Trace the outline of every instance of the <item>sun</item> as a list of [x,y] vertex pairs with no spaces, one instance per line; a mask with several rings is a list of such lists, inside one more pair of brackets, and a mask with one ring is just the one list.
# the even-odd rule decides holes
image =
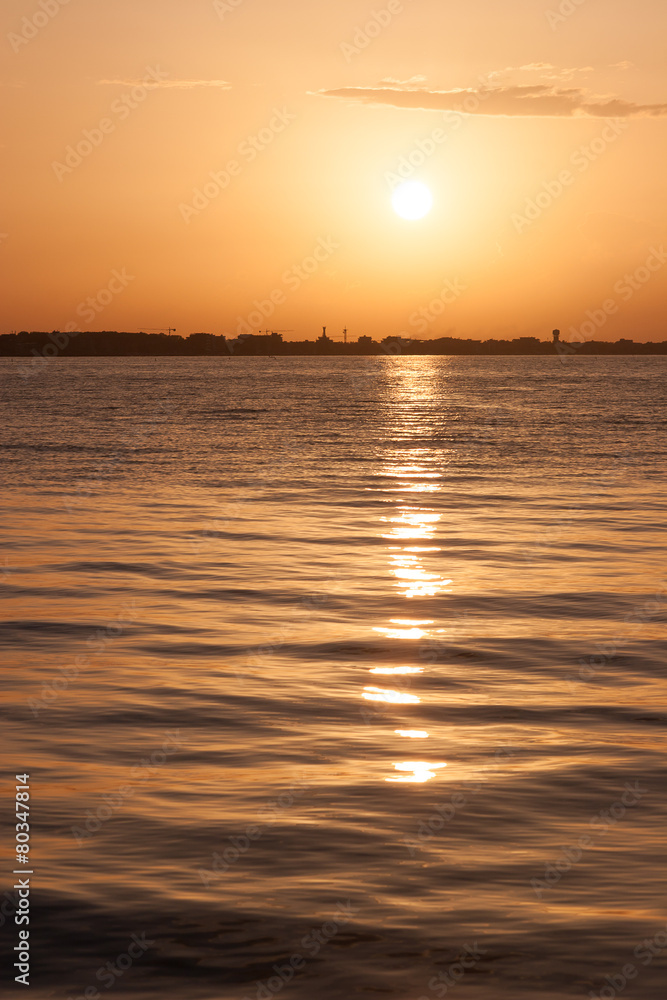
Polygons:
[[407,220],[419,220],[429,213],[433,205],[433,199],[430,189],[420,181],[410,181],[402,184],[394,190],[392,197],[392,205],[396,213],[401,217]]

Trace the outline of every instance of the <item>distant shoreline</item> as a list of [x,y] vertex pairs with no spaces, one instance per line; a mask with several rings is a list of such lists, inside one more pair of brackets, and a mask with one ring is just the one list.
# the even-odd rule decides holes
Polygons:
[[113,331],[91,332],[24,332],[0,336],[0,357],[44,359],[59,357],[232,357],[265,356],[275,357],[320,356],[365,357],[370,356],[595,356],[634,355],[667,355],[667,341],[639,343],[624,339],[615,342],[591,341],[569,343],[565,342],[541,341],[536,338],[518,338],[511,341],[501,340],[474,341],[448,337],[422,341],[388,337],[377,343],[367,336],[349,344],[332,340],[323,335],[315,341],[285,342],[280,334],[246,335],[233,339],[202,333],[193,334],[185,338],[176,335],[156,333],[129,333]]

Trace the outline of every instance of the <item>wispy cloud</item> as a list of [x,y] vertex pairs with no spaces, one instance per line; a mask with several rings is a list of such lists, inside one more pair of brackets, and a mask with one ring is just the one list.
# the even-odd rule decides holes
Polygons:
[[152,88],[169,89],[178,89],[189,90],[189,89],[210,87],[228,90],[232,87],[231,83],[223,80],[179,80],[171,79],[157,80],[153,79],[149,80],[145,78],[136,80],[120,79],[105,79],[97,81],[99,85],[111,85],[132,87],[147,86]]
[[396,86],[401,87],[426,83],[428,79],[424,76],[418,75],[405,80],[392,77],[385,77],[380,81],[380,85]]
[[[667,103],[653,104],[640,104],[612,95],[594,95],[584,89],[576,87],[566,88],[546,84],[495,85],[476,88],[441,91],[427,88],[378,86],[369,88],[347,87],[316,92],[321,96],[348,100],[366,104],[408,109],[443,111],[457,111],[482,116],[529,117],[622,118],[667,116]],[[539,63],[540,69],[552,68]]]
[[494,85],[507,85],[511,82],[517,83],[521,82],[519,77],[526,77],[533,80],[537,77],[544,81],[565,83],[570,81],[579,74],[587,74],[595,70],[592,66],[563,68],[549,63],[531,63],[516,67],[507,67],[501,70],[493,71],[488,74],[488,80]]

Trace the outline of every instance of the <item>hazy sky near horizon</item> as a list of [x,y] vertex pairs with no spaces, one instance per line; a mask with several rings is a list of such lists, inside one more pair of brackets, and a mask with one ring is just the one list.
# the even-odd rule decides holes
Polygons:
[[[2,9],[2,209],[0,215],[1,333],[14,330],[175,328],[184,335],[201,330],[231,336],[249,329],[286,330],[285,339],[314,338],[325,323],[331,336],[374,336],[548,337],[553,326],[601,339],[667,340],[667,202],[664,182],[667,141],[666,4],[660,0],[475,0],[462,4],[443,0],[290,0],[5,0]],[[425,182],[434,197],[433,211],[418,221],[402,220],[391,208],[392,187],[402,177]]]

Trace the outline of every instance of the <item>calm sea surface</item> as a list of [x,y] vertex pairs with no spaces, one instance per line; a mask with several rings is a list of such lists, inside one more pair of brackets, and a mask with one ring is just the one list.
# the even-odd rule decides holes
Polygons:
[[[31,988],[13,985],[12,958],[1,974],[11,997],[152,996],[178,1000],[338,1000],[375,995],[402,1000],[589,997],[657,1000],[665,996],[667,929],[665,882],[665,658],[666,360],[662,358],[387,358],[56,359],[25,380],[23,362],[1,359],[4,476],[0,562],[3,616],[4,849],[13,844],[13,774],[30,773],[32,888],[30,903]],[[7,956],[15,944],[12,854],[3,863],[2,937]]]

